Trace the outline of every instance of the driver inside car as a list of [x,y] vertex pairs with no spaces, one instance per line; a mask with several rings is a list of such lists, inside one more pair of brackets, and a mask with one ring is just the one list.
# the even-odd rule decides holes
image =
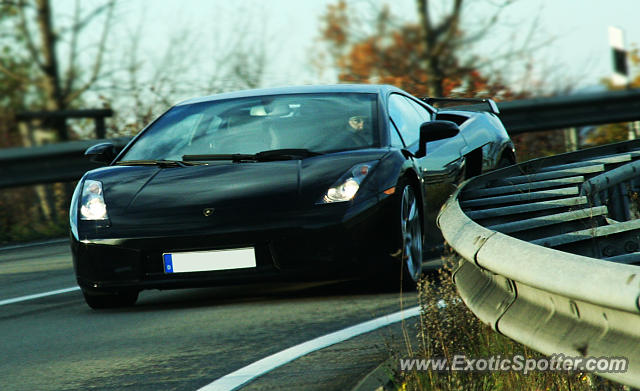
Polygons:
[[348,119],[345,127],[347,132],[351,135],[351,139],[354,141],[357,146],[366,146],[371,144],[370,140],[371,138],[370,131],[371,133],[371,125],[370,121],[368,117],[363,115],[351,115]]

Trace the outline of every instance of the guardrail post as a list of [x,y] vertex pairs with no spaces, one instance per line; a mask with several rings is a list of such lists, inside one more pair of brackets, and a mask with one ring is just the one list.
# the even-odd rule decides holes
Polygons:
[[102,139],[106,138],[105,119],[105,117],[101,116],[99,117],[95,117],[96,138],[98,139]]
[[57,130],[61,141],[66,141],[66,131],[64,131],[67,119],[72,118],[93,118],[96,130],[96,139],[102,139],[106,138],[105,118],[113,115],[112,109],[84,109],[82,110],[43,111],[31,112],[25,112],[19,113],[17,117],[19,121],[31,122],[33,120],[38,119],[42,120],[45,127],[47,124]]
[[640,125],[638,121],[633,121],[628,124],[629,129],[628,138],[629,140],[633,140],[637,138],[640,132],[640,128],[639,130]]
[[579,146],[579,132],[577,128],[573,127],[568,129],[567,128],[564,132],[565,140],[565,148],[567,152],[577,150]]

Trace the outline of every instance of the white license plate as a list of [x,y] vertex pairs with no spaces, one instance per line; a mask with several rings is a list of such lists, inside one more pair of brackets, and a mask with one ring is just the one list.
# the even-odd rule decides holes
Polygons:
[[163,253],[164,273],[179,273],[239,269],[256,267],[255,251],[253,247],[247,248],[224,250],[201,251],[189,252]]

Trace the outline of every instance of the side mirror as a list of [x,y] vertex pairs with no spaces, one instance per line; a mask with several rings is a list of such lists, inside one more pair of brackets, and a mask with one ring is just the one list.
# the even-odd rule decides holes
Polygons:
[[415,156],[419,158],[426,156],[427,150],[426,151],[427,143],[430,142],[453,137],[459,134],[459,128],[456,123],[449,121],[436,120],[434,121],[426,122],[421,125],[420,130],[419,148]]
[[115,145],[109,142],[101,143],[90,147],[85,151],[84,155],[94,162],[109,164],[117,155]]

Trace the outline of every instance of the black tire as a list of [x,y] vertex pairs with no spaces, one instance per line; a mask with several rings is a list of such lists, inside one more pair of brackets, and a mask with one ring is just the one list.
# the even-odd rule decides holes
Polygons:
[[512,159],[506,156],[502,156],[496,165],[494,169],[499,169],[511,166],[511,165],[516,164],[512,162]]
[[392,255],[393,269],[389,276],[394,287],[400,286],[406,291],[415,289],[416,285],[422,274],[423,240],[423,235],[421,202],[416,190],[407,180],[401,178],[396,187],[396,198],[394,203],[395,215],[392,224],[395,251]]
[[82,291],[86,304],[93,309],[99,309],[116,308],[133,306],[137,300],[140,291],[101,292],[99,293],[94,293],[83,289]]

